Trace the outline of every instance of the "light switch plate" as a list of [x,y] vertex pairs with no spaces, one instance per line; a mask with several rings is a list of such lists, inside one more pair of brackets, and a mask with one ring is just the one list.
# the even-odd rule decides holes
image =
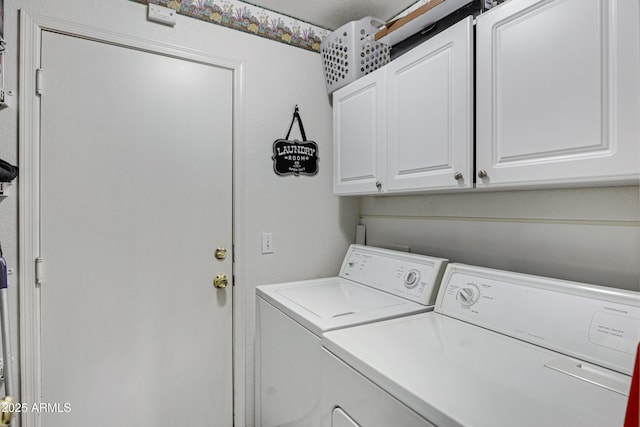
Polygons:
[[273,238],[273,233],[271,232],[264,232],[266,233],[262,233],[262,254],[269,254],[274,253]]

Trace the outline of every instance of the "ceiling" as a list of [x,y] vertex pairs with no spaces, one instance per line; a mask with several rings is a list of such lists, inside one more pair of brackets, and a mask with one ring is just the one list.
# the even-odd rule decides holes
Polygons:
[[333,30],[348,22],[368,16],[373,16],[386,22],[416,2],[417,0],[299,0],[247,0],[245,2],[308,22],[317,26]]

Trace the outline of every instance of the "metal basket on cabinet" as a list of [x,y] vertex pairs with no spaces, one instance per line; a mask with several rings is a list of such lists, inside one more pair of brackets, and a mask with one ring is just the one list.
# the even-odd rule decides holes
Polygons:
[[390,62],[390,45],[374,40],[374,35],[379,29],[375,24],[383,25],[385,23],[373,17],[366,17],[359,20],[350,22],[342,26],[327,36],[321,44],[321,54],[323,63],[326,87],[329,94]]

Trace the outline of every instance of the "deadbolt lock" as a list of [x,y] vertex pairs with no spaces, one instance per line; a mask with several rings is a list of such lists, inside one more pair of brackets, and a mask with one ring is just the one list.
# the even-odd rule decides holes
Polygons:
[[228,284],[228,280],[226,274],[217,274],[214,278],[214,279],[213,283],[215,288],[222,289],[226,288]]
[[216,249],[214,255],[217,260],[223,260],[225,259],[227,255],[227,251],[225,248],[219,247],[217,248]]

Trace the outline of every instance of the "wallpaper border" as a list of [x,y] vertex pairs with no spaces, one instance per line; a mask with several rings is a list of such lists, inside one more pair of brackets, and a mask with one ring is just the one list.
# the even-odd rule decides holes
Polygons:
[[146,4],[151,3],[156,4],[174,9],[180,14],[255,35],[300,48],[320,53],[320,45],[322,41],[331,31],[288,16],[236,0],[130,0],[139,3]]

